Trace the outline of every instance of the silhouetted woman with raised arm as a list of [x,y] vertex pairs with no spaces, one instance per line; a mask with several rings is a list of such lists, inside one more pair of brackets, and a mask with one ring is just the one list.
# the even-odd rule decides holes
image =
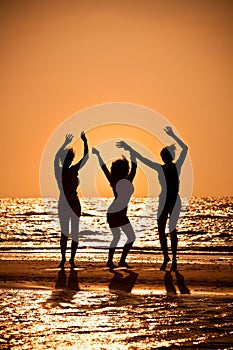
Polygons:
[[84,132],[81,133],[81,138],[84,143],[84,154],[82,158],[78,163],[71,165],[75,154],[72,148],[66,149],[66,146],[71,143],[74,135],[68,134],[66,136],[65,141],[55,156],[54,167],[55,175],[60,193],[58,204],[58,213],[60,222],[61,232],[60,246],[61,250],[62,259],[58,267],[63,269],[66,259],[66,254],[67,242],[69,234],[69,227],[71,224],[71,235],[72,239],[71,248],[71,257],[69,261],[72,268],[76,267],[74,260],[78,244],[79,221],[81,214],[81,207],[77,192],[77,188],[79,184],[78,171],[84,166],[88,159],[88,146],[86,137]]
[[122,141],[117,143],[117,147],[128,150],[135,155],[135,157],[151,168],[157,171],[159,180],[161,187],[161,192],[159,198],[158,216],[157,217],[158,227],[160,242],[164,257],[163,263],[160,269],[162,270],[166,269],[167,264],[170,259],[168,255],[167,238],[165,233],[166,223],[169,216],[169,232],[171,239],[172,256],[173,255],[171,270],[175,271],[177,268],[177,261],[176,257],[177,253],[177,246],[178,242],[176,230],[176,225],[179,218],[181,207],[181,202],[179,194],[179,178],[182,166],[188,151],[188,147],[173,131],[171,127],[167,127],[163,130],[178,143],[182,150],[179,157],[176,162],[173,162],[175,155],[175,144],[163,148],[160,154],[164,164],[160,164],[152,161],[144,157],[139,153],[133,150],[129,145]]
[[102,159],[98,150],[93,147],[92,151],[98,158],[100,165],[112,188],[115,198],[109,207],[107,213],[107,220],[113,235],[113,239],[110,245],[107,266],[111,269],[117,268],[113,261],[113,256],[121,235],[121,230],[127,235],[127,241],[123,248],[121,258],[119,262],[119,266],[129,268],[129,266],[125,260],[135,240],[135,234],[132,226],[127,216],[127,207],[134,190],[132,183],[136,173],[137,164],[136,163],[136,158],[131,155],[131,169],[129,173],[129,163],[126,158],[118,159],[112,163],[110,172],[107,168]]

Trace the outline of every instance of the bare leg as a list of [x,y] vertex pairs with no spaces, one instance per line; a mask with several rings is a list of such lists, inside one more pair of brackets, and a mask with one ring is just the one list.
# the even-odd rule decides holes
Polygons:
[[171,270],[173,271],[177,270],[177,260],[176,256],[177,252],[178,240],[176,230],[174,230],[174,231],[170,233],[171,239],[172,257],[173,255],[172,259],[172,263]]
[[69,261],[70,264],[72,268],[75,268],[76,266],[74,261],[78,245],[78,242],[77,242],[73,240],[72,239],[71,248],[71,257]]
[[164,209],[158,219],[158,227],[160,243],[164,258],[163,264],[161,265],[160,270],[162,270],[166,269],[167,263],[170,259],[168,255],[167,237],[166,236],[165,232],[167,217],[168,219],[168,213],[166,209]]
[[115,250],[120,239],[121,232],[119,227],[114,227],[116,228],[111,228],[111,229],[113,236],[112,242],[111,242],[108,255],[107,267],[111,268],[109,269],[114,269],[116,267],[113,262],[113,258],[115,251]]
[[171,214],[169,221],[169,229],[171,240],[171,246],[173,259],[172,257],[172,263],[171,270],[174,271],[177,269],[177,253],[178,241],[176,227],[179,218],[181,207],[181,201],[179,196],[178,196],[174,207]]
[[71,257],[69,261],[71,268],[75,268],[76,266],[74,261],[78,245],[78,240],[79,226],[79,222],[80,218],[74,213],[71,218],[71,234],[72,238],[71,249]]
[[58,267],[60,268],[64,268],[64,266],[66,259],[66,253],[67,243],[68,237],[62,233],[61,236],[60,243],[60,247],[61,251],[62,259]]
[[61,230],[60,247],[61,251],[62,259],[58,267],[63,269],[65,264],[66,258],[66,252],[67,244],[69,233],[69,223],[70,219],[69,212],[67,208],[67,204],[66,201],[59,201],[58,204],[58,212]]
[[123,231],[126,235],[128,239],[127,240],[126,244],[124,245],[121,257],[119,264],[119,266],[123,266],[127,268],[129,268],[129,266],[125,261],[128,254],[136,238],[132,225],[129,223],[121,227]]

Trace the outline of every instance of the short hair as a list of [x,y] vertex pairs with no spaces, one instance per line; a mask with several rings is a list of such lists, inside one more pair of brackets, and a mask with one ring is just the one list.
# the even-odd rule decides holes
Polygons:
[[169,163],[173,161],[175,156],[174,151],[175,150],[170,149],[170,147],[168,146],[166,147],[165,147],[161,150],[160,155],[164,163]]

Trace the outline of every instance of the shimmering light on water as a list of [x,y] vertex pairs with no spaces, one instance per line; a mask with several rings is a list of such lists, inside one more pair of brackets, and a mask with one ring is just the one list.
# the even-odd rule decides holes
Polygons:
[[[57,213],[57,201],[52,199],[43,200],[39,198],[36,199],[30,198],[28,199],[1,199],[0,202],[1,217],[0,224],[1,235],[0,240],[0,248],[22,248],[20,249],[39,248],[47,251],[59,248],[60,232],[60,228]],[[206,249],[210,251],[221,251],[227,247],[232,247],[233,239],[233,198],[192,198],[189,209],[178,223],[179,243],[179,248],[185,250],[193,250]],[[83,216],[81,217],[79,247],[97,248],[108,247],[112,237],[106,219],[106,211],[111,199],[103,198],[81,198]],[[134,198],[129,206],[129,216],[136,233],[137,238],[133,248],[160,250],[156,220],[158,200],[155,198]],[[124,244],[125,238],[123,234],[119,245]],[[184,199],[184,209],[186,208]]]
[[102,291],[44,290],[1,290],[1,319],[2,323],[1,338],[1,348],[20,349],[126,349],[152,349],[164,346],[189,346],[195,349],[195,344],[210,344],[214,344],[224,342],[227,346],[232,339],[230,334],[233,321],[233,304],[231,296],[215,295],[177,296],[167,297],[165,293],[161,294],[153,293],[110,293]]
[[[195,349],[204,345],[211,349],[229,349],[233,342],[233,300],[231,295],[205,293],[201,295],[195,292],[190,295],[170,294],[163,289],[154,291],[133,289],[131,294],[106,289],[98,290],[80,290],[74,285],[64,289],[42,290],[4,289],[0,291],[1,297],[0,316],[1,326],[0,349],[22,350],[37,349],[65,350],[128,349],[155,349],[161,347],[183,348],[187,347]],[[1,215],[0,226],[1,233],[0,242],[1,258],[25,260],[36,259],[57,259],[59,252],[60,229],[57,214],[57,202],[51,198],[44,202],[40,199],[30,199],[1,199],[0,204]],[[218,259],[219,264],[226,262],[233,266],[230,254],[232,250],[233,216],[233,198],[193,198],[190,204],[190,209],[179,223],[179,250],[185,254],[192,254],[189,264],[198,263],[195,252],[205,254],[205,250],[219,255],[209,255],[209,264]],[[93,255],[95,261],[105,261],[107,251],[99,248],[107,248],[111,239],[111,235],[106,222],[106,209],[111,199],[93,199],[82,198],[81,202],[84,215],[81,219],[80,250]],[[145,264],[144,253],[146,250],[151,262],[156,262],[160,248],[158,238],[156,219],[156,209],[157,199],[135,198],[129,206],[129,214],[137,236],[134,248],[137,252],[136,259]],[[147,204],[147,210],[143,212],[142,207]]]

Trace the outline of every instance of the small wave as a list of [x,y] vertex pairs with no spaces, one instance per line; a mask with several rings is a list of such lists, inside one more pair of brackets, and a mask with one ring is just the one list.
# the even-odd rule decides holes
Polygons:
[[182,235],[186,234],[191,235],[205,235],[209,233],[208,231],[199,231],[189,230],[185,230],[183,231],[177,231],[177,234]]
[[96,236],[100,234],[98,231],[85,230],[83,230],[79,232],[79,236],[86,236],[84,235],[93,236],[91,235]]
[[222,218],[232,219],[233,217],[233,215],[229,214],[216,215],[208,214],[198,214],[194,215],[186,215],[186,217],[194,219],[204,219],[202,218],[206,219],[210,218],[211,219],[217,218],[224,219]]
[[[212,247],[206,246],[200,247],[195,246],[191,247],[186,247],[188,248],[183,247],[178,250],[179,255],[194,255],[198,254],[205,255],[221,255],[228,256],[226,255],[232,256],[233,250],[233,246],[218,246]],[[38,253],[49,254],[52,252],[60,252],[60,247],[55,245],[40,247],[42,246],[23,246],[13,245],[15,246],[0,247],[0,252],[10,254],[16,254],[18,253],[23,254]],[[161,255],[161,248],[157,247],[136,247],[131,248],[131,254],[144,255]],[[108,253],[109,247],[103,246],[99,243],[98,246],[91,246],[87,245],[79,246],[78,250],[86,254],[96,254],[104,252]],[[123,246],[116,247],[116,251],[122,251]]]
[[19,213],[14,214],[14,216],[27,216],[42,215],[54,215],[54,213],[44,212],[28,211],[29,212]]
[[219,237],[227,238],[231,238],[232,235],[228,232],[221,232],[219,235]]

